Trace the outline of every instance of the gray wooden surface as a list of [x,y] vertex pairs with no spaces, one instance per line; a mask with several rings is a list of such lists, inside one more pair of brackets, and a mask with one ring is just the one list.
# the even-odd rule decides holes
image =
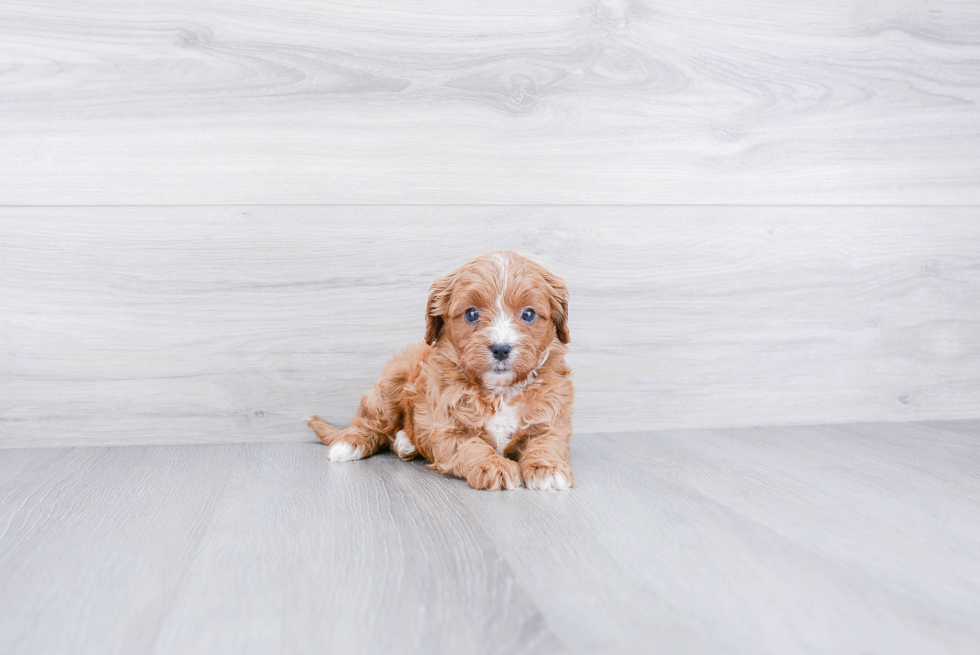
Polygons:
[[577,386],[576,429],[583,432],[681,427],[885,421],[980,417],[980,218],[973,208],[537,207],[505,208],[252,207],[243,208],[0,208],[0,445],[223,442],[311,440],[303,418],[315,412],[343,426],[390,356],[423,337],[426,294],[431,280],[483,251],[514,247],[566,277],[571,289],[571,361]]
[[570,492],[478,492],[415,463],[402,463],[387,453],[362,462],[331,464],[318,444],[257,444],[0,450],[0,652],[11,655],[43,653],[509,653],[977,653],[980,645],[980,422],[967,422],[649,432],[644,435],[580,434],[571,453],[580,487]]
[[510,247],[542,261],[572,283],[572,363],[577,374],[579,431],[980,418],[980,3],[954,0],[707,1],[703,0],[535,0],[336,3],[313,0],[148,1],[5,0],[0,6],[0,446],[308,440],[302,419],[314,411],[343,425],[389,355],[421,336],[421,309],[430,280],[478,253]]
[[89,1],[4,0],[0,13],[0,204],[121,204],[456,203],[977,204],[980,198],[980,4],[972,0],[707,1],[703,0],[465,0],[348,2],[249,0]]

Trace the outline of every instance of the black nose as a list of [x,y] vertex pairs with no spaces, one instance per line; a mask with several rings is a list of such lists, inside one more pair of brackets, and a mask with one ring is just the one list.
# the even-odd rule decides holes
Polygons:
[[507,358],[512,349],[510,345],[501,343],[490,345],[490,349],[495,359],[502,361]]

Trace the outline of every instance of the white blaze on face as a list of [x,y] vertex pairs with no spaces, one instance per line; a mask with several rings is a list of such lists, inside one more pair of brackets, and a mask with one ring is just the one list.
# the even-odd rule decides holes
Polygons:
[[516,326],[510,317],[498,305],[498,311],[490,327],[489,334],[489,339],[491,344],[505,344],[513,346],[520,342],[521,336]]
[[494,257],[500,267],[501,288],[496,300],[496,314],[490,327],[489,338],[491,344],[506,344],[514,346],[520,341],[521,335],[508,312],[504,309],[503,300],[507,284],[508,267],[506,257],[500,253],[495,253]]

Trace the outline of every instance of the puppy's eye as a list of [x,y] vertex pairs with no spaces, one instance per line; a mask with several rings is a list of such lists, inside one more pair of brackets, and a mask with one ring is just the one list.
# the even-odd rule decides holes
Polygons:
[[477,322],[480,317],[480,313],[475,307],[471,307],[464,312],[464,317],[467,322],[472,324]]
[[529,324],[533,323],[536,317],[536,314],[534,310],[530,308],[525,308],[522,312],[520,316],[521,320]]

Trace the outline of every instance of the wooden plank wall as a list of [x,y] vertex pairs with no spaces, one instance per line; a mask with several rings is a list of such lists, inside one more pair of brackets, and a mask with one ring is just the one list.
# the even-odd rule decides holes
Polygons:
[[135,3],[124,0],[5,0],[0,11],[3,92],[0,96],[0,197],[13,204],[536,204],[540,203],[809,204],[976,204],[979,200],[980,109],[980,6],[973,0],[533,0],[377,0],[355,3],[318,0],[163,0]]
[[6,443],[103,443],[120,439],[156,442],[300,439],[308,436],[302,418],[315,410],[343,425],[390,356],[424,333],[424,309],[430,281],[483,250],[514,249],[529,254],[566,278],[571,288],[572,363],[579,389],[576,422],[579,431],[977,417],[980,386],[980,225],[972,208],[555,207],[359,207],[113,208],[9,208],[2,213],[6,235],[0,250],[0,327],[0,422]]
[[579,431],[980,418],[980,4],[948,0],[790,2],[438,0],[349,3],[256,0],[156,2],[7,0],[0,8],[0,444],[161,443],[305,439],[302,417],[316,410],[343,424],[388,356],[421,334],[424,297],[430,280],[478,253],[510,247],[538,259],[571,282]]

